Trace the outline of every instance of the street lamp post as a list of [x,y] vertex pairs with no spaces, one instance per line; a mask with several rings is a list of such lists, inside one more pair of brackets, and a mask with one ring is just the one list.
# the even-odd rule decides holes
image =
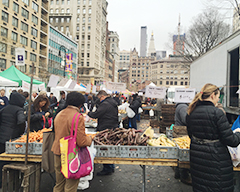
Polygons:
[[63,45],[62,44],[59,48],[59,55],[61,58],[61,48],[63,50],[65,54],[64,63],[64,79],[65,77],[66,62],[66,52],[67,48]]

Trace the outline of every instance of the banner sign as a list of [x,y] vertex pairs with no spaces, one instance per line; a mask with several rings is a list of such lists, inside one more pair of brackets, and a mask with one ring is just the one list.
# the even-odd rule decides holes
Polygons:
[[[23,91],[31,92],[30,91],[30,83],[26,82],[22,80],[22,87]],[[35,84],[33,84],[32,87],[32,91],[34,91],[38,92],[39,85]],[[45,85],[43,82],[43,84],[45,90]],[[42,87],[42,84],[41,85]]]
[[24,66],[25,64],[25,49],[23,48],[18,47],[16,48],[15,49],[15,62],[17,66]]
[[177,103],[191,103],[195,96],[195,89],[185,88],[176,88],[175,91],[175,97],[174,102]]
[[89,93],[90,93],[91,89],[91,84],[87,84],[86,91],[84,92]]
[[47,87],[56,87],[59,80],[59,76],[58,76],[51,74]]
[[166,95],[166,88],[164,87],[156,87],[146,86],[146,88],[145,97],[156,98],[160,98],[164,99]]
[[106,82],[106,87],[108,90],[115,91],[119,92],[127,90],[126,89],[126,84],[124,83],[108,82]]
[[43,83],[39,85],[38,86],[39,91],[46,91],[45,87],[45,83]]
[[65,72],[67,72],[67,75],[69,79],[72,77],[72,69],[73,55],[72,53],[67,53],[66,56],[66,65]]
[[97,88],[96,85],[93,85],[92,89],[92,93],[96,94],[97,93],[96,88]]

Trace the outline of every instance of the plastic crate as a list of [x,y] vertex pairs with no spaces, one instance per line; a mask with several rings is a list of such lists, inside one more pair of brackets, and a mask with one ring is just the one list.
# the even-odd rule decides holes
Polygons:
[[170,159],[178,159],[179,152],[178,151],[178,147],[176,147],[178,146],[174,147],[158,146],[160,147],[156,146],[149,146],[149,158],[153,158]]
[[[26,152],[26,143],[14,142],[6,142],[5,151],[5,153],[10,154],[25,154]],[[28,148],[28,154],[32,154],[33,152],[33,147],[32,143],[29,143]],[[16,148],[16,145],[20,145],[21,147]]]
[[38,155],[42,155],[42,148],[43,144],[41,143],[31,143],[32,147],[33,145],[33,150],[31,154]]
[[147,146],[119,146],[120,148],[120,157],[125,158],[148,158],[149,152],[149,147]]
[[179,161],[187,162],[190,161],[190,150],[188,149],[183,149],[179,148]]
[[94,146],[96,149],[96,157],[119,157],[119,146],[107,145],[94,145]]

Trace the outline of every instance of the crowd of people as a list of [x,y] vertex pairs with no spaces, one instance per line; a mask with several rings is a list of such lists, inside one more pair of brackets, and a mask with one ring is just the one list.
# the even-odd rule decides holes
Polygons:
[[[160,122],[162,113],[160,109],[165,99],[154,99],[146,98],[144,102],[142,98],[135,94],[127,98],[123,95],[116,93],[109,95],[104,90],[100,90],[97,95],[93,94],[73,92],[68,93],[64,91],[60,91],[60,97],[59,101],[51,92],[48,97],[46,92],[34,92],[30,97],[29,93],[21,90],[13,91],[8,99],[5,95],[3,88],[0,92],[1,96],[0,101],[0,153],[5,152],[5,142],[19,137],[26,131],[27,114],[30,113],[30,131],[36,131],[48,127],[53,127],[55,134],[55,139],[52,148],[54,154],[54,158],[56,178],[56,184],[54,188],[54,192],[63,191],[76,191],[79,179],[66,179],[61,172],[61,156],[59,139],[68,136],[70,132],[72,119],[76,113],[86,113],[89,117],[98,119],[97,131],[119,127],[118,112],[118,106],[127,102],[135,115],[128,119],[127,128],[133,128],[137,129],[137,117],[142,104],[156,105],[155,109],[157,118]],[[186,169],[176,169],[176,175],[178,174],[181,179],[186,180],[191,176],[191,181],[194,191],[233,191],[233,164],[227,146],[235,147],[240,144],[240,132],[233,133],[223,109],[219,109],[218,104],[220,92],[217,86],[210,84],[206,84],[196,96],[190,104],[180,103],[176,104],[175,119],[175,125],[183,126],[187,127],[188,134],[191,139],[190,152],[190,170]],[[77,136],[77,143],[79,147],[90,146],[93,139],[85,134],[84,119],[82,115],[79,120]],[[96,174],[100,176],[113,174],[115,168],[113,164],[104,164],[102,170]],[[0,168],[8,162],[0,161]],[[30,107],[29,104],[30,98],[33,102]],[[54,119],[54,124],[50,121]]]

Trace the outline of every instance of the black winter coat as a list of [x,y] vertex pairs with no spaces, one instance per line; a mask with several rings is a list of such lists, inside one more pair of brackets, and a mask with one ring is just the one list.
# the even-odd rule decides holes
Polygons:
[[98,118],[98,123],[97,130],[100,131],[107,129],[117,128],[118,126],[118,109],[116,101],[112,98],[111,97],[107,97],[106,99],[102,101],[95,112],[89,112],[88,115],[89,117],[94,118]]
[[[215,107],[212,102],[208,101],[203,101],[198,103],[196,107],[190,115],[187,115],[187,126],[189,137],[191,138],[190,153],[190,165],[191,169],[193,192],[233,192],[234,188],[233,181],[233,166],[232,162],[227,146],[235,147],[239,145],[240,141],[240,133],[233,133],[226,117],[222,110]],[[214,140],[214,142],[209,142],[209,140]],[[200,139],[206,139],[203,141]]]
[[129,107],[135,112],[135,115],[139,114],[138,113],[139,106],[140,108],[141,106],[141,102],[140,98],[135,98],[132,102]]
[[25,126],[26,116],[24,113],[24,109],[23,108],[25,101],[25,97],[17,92],[13,92],[10,96],[10,98],[9,105],[2,109],[0,113],[1,124],[0,127],[0,143],[5,144],[5,142],[11,140],[9,139],[14,139],[19,137],[23,134],[25,130]]

